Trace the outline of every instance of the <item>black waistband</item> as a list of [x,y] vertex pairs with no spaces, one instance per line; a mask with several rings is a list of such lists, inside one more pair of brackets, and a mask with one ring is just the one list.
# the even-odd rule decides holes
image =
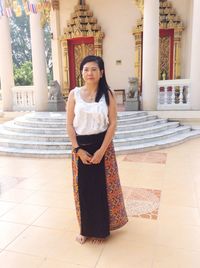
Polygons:
[[99,143],[102,143],[106,133],[106,131],[96,134],[88,135],[77,135],[77,141],[80,147],[82,145],[87,145]]

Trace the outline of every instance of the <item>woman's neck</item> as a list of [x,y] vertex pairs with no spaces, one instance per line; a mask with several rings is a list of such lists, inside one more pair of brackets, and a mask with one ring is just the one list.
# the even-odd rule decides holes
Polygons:
[[87,91],[88,91],[92,93],[92,92],[96,92],[98,88],[98,85],[94,84],[86,84],[82,87]]

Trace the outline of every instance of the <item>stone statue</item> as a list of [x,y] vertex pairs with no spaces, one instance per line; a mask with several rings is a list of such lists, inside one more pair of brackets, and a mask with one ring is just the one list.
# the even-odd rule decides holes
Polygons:
[[138,78],[130,77],[129,78],[129,85],[127,97],[129,98],[133,98],[138,99]]
[[125,104],[125,110],[129,111],[138,110],[139,110],[139,93],[138,78],[133,77],[129,77],[128,81],[129,83],[129,85],[126,99]]
[[61,91],[61,88],[57,80],[54,80],[50,82],[50,86],[48,94],[48,110],[51,111],[65,111],[65,108],[66,104]]
[[48,99],[51,100],[62,100],[63,98],[61,91],[60,85],[59,84],[57,80],[54,80],[50,82],[49,95]]

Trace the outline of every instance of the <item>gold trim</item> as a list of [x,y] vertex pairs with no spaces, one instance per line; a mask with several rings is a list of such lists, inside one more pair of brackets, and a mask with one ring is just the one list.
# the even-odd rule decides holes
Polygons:
[[[181,77],[181,41],[182,33],[184,29],[184,26],[180,18],[176,13],[175,9],[173,8],[172,3],[167,0],[160,0],[160,11],[159,9],[160,14],[159,21],[160,29],[174,29],[174,44],[173,53],[174,57],[173,68],[173,79],[177,79]],[[142,44],[143,22],[143,14],[140,19],[137,20],[136,25],[136,26],[133,31],[133,35],[135,36],[135,60],[134,71],[135,75],[138,79],[139,83],[139,87],[141,90],[141,79],[142,75],[141,71],[142,65]],[[142,11],[144,7],[144,1],[142,0],[133,0],[137,7]],[[160,71],[159,69],[159,73],[160,75]]]
[[97,24],[97,19],[93,17],[93,12],[89,10],[89,6],[85,4],[83,0],[82,2],[84,3],[80,4],[76,5],[70,19],[67,23],[66,27],[64,28],[64,32],[62,36],[61,37],[61,42],[63,49],[64,53],[64,60],[63,75],[64,79],[63,86],[64,94],[68,95],[70,83],[69,78],[69,64],[68,53],[67,40],[79,37],[94,37],[94,54],[98,56],[102,56],[103,52],[103,42],[104,34],[101,30],[101,26]]
[[138,8],[143,15],[144,7],[144,0],[133,0],[133,1]]
[[60,6],[59,0],[51,0],[51,2],[53,10],[59,10],[59,4]]

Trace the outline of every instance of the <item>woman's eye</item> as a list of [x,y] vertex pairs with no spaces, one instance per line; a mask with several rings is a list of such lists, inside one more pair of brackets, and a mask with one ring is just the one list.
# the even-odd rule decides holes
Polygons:
[[87,69],[83,69],[83,72],[90,72],[88,71],[96,72],[97,70],[97,68],[93,68],[91,69],[85,68]]

